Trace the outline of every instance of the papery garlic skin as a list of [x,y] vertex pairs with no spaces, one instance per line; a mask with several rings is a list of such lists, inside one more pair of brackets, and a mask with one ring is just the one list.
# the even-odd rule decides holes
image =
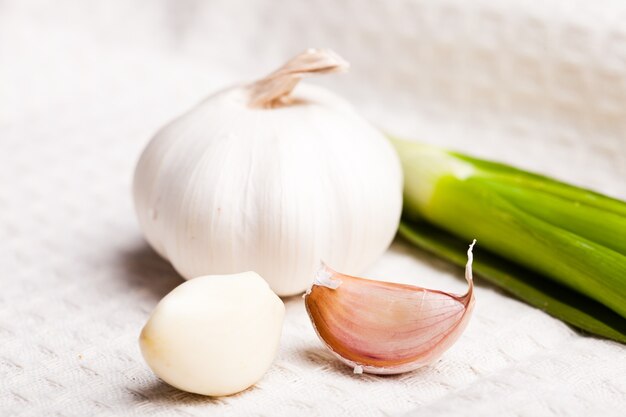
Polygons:
[[250,107],[255,90],[245,85],[218,92],[161,130],[144,150],[136,169],[133,188],[135,205],[141,227],[149,243],[186,278],[209,274],[255,270],[263,276],[278,295],[294,295],[306,289],[321,258],[345,272],[357,274],[385,251],[396,233],[402,206],[402,172],[395,150],[383,135],[357,114],[347,102],[326,89],[302,84],[285,100],[273,102],[269,108]]
[[281,334],[285,309],[283,303],[270,289],[266,282],[254,272],[229,275],[200,277],[184,283],[173,290],[160,301],[142,331],[140,338],[140,349],[146,361],[155,374],[169,384],[182,390],[203,395],[218,396],[230,395],[246,389],[258,381],[269,368],[276,354]]
[[471,268],[473,242],[469,249],[466,276],[469,287],[465,295],[458,295],[409,285],[358,278],[339,273],[324,265],[319,269],[312,286],[305,295],[305,305],[313,326],[319,337],[335,356],[354,369],[354,373],[395,374],[411,371],[434,362],[457,340],[467,325],[474,306],[473,282]]

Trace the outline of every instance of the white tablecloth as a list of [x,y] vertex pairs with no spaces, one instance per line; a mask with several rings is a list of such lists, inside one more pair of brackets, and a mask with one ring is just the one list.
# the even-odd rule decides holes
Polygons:
[[[316,339],[299,297],[286,299],[287,314],[280,351],[273,367],[255,387],[233,397],[212,399],[180,392],[157,379],[144,364],[137,346],[138,333],[156,303],[182,279],[146,245],[137,226],[130,197],[132,171],[140,150],[157,128],[217,88],[264,74],[309,45],[332,47],[352,63],[352,73],[318,81],[345,95],[372,121],[391,132],[514,163],[622,198],[626,195],[626,7],[621,1],[430,1],[426,0],[216,1],[182,0],[138,1],[5,1],[0,2],[0,416],[118,416],[295,415],[394,416],[496,415],[500,416],[623,415],[626,405],[626,350],[623,345],[587,336],[477,280],[476,309],[466,333],[436,364],[412,373],[390,377],[356,375],[335,360]],[[364,275],[451,290],[463,290],[462,271],[398,240]]]

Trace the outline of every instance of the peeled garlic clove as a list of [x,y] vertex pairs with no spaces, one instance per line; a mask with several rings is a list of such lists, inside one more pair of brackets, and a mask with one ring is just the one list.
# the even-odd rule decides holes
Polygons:
[[230,395],[246,389],[258,381],[269,368],[277,352],[285,310],[282,302],[270,289],[267,283],[254,271],[229,275],[199,277],[186,282],[176,288],[160,301],[143,329],[139,340],[141,351],[146,361],[155,374],[169,384],[185,391],[212,396]]
[[409,285],[377,281],[343,275],[323,265],[317,273],[314,283],[305,296],[306,309],[317,334],[330,350],[343,362],[354,368],[355,373],[394,374],[410,371],[434,362],[456,341],[468,323],[474,303],[472,271],[472,250],[475,240],[469,247],[465,276],[470,288],[463,296]]

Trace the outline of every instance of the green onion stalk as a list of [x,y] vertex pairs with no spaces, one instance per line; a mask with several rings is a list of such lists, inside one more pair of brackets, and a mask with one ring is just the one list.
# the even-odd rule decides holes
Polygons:
[[521,299],[576,327],[604,337],[626,342],[626,203],[600,194],[502,164],[483,160],[424,144],[392,139],[402,162],[405,180],[403,217],[399,233],[417,245],[462,266],[465,243],[475,238],[478,242],[474,267],[477,273]]

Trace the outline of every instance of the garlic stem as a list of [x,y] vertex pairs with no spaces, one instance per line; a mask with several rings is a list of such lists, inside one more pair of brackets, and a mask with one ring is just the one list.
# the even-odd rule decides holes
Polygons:
[[249,106],[253,108],[274,108],[289,104],[291,92],[302,78],[315,75],[348,71],[349,63],[330,49],[320,49],[310,48],[290,60],[281,67],[264,78],[253,83],[249,86],[250,94]]

